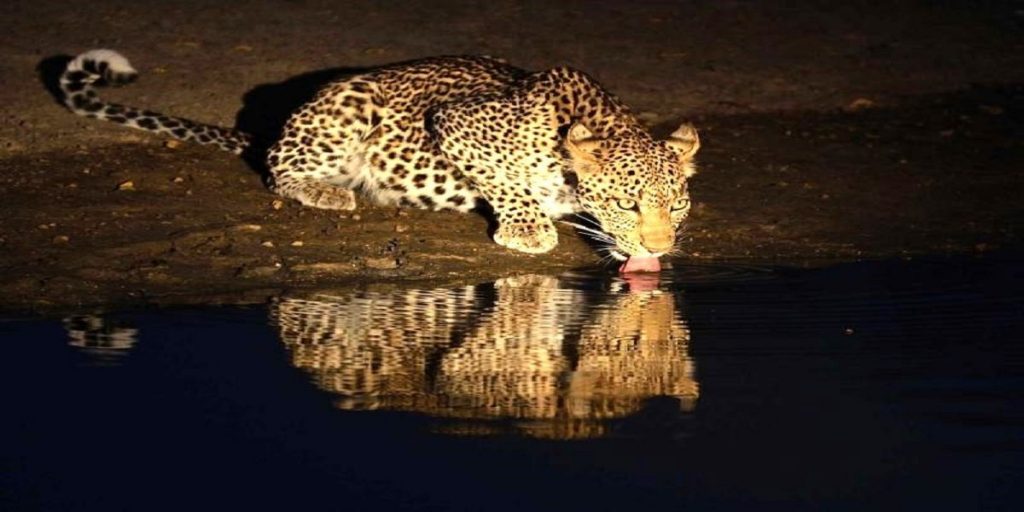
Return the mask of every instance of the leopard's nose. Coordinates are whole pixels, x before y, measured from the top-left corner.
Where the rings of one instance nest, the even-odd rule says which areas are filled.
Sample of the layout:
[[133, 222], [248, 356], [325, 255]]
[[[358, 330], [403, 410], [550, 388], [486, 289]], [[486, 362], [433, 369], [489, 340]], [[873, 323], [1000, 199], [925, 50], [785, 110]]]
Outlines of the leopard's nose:
[[642, 244], [651, 254], [658, 254], [668, 252], [673, 248], [675, 240], [673, 234], [660, 234], [653, 236], [642, 236]]
[[659, 254], [671, 250], [675, 242], [675, 232], [672, 226], [669, 211], [656, 209], [646, 210], [642, 208], [638, 228], [641, 243], [643, 247], [653, 254]]
[[652, 254], [661, 254], [669, 252], [673, 248], [673, 244], [669, 243], [670, 244], [653, 245], [645, 244], [645, 248]]

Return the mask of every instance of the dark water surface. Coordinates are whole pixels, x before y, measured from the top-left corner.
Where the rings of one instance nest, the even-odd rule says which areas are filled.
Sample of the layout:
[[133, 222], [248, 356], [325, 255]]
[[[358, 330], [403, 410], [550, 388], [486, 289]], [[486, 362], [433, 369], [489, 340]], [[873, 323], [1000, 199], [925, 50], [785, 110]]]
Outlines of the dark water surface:
[[4, 380], [3, 510], [178, 510], [183, 509], [394, 510], [1022, 510], [1024, 492], [1024, 265], [1012, 259], [856, 263], [812, 270], [724, 266], [689, 266], [627, 281], [602, 275], [528, 276], [462, 288], [428, 289], [380, 285], [282, 296], [266, 307], [146, 311], [0, 323], [0, 355]]

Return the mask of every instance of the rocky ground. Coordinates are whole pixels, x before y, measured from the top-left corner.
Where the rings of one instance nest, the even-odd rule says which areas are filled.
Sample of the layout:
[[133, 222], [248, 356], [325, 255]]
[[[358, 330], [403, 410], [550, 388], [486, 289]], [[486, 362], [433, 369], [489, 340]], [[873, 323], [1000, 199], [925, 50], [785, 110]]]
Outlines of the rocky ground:
[[800, 8], [769, 2], [472, 2], [162, 2], [103, 1], [73, 8], [59, 1], [9, 2], [0, 39], [5, 57], [0, 65], [0, 309], [25, 311], [147, 302], [172, 303], [258, 300], [280, 289], [372, 280], [482, 280], [512, 273], [555, 271], [594, 265], [599, 259], [566, 227], [554, 252], [534, 257], [506, 251], [489, 241], [486, 220], [480, 216], [368, 207], [346, 214], [308, 209], [270, 194], [250, 165], [233, 156], [70, 115], [55, 102], [39, 76], [53, 58], [101, 46], [123, 50], [143, 74], [139, 83], [110, 94], [111, 99], [228, 126], [284, 108], [275, 92], [322, 69], [361, 67], [435, 54], [487, 53], [533, 70], [566, 63], [590, 71], [637, 110], [662, 135], [686, 118], [702, 133], [701, 172], [692, 185], [695, 207], [676, 261], [814, 262], [930, 254], [1019, 254], [1024, 194], [1024, 6], [1019, 2], [880, 2], [864, 3], [807, 2]]

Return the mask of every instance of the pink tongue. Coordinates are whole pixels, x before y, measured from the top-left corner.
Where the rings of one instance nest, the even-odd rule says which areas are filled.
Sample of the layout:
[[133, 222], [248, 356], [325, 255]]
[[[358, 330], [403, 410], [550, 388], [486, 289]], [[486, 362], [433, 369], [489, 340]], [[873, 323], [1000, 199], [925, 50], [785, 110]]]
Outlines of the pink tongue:
[[619, 269], [621, 273], [642, 272], [659, 272], [661, 268], [658, 258], [650, 256], [630, 256], [627, 260]]

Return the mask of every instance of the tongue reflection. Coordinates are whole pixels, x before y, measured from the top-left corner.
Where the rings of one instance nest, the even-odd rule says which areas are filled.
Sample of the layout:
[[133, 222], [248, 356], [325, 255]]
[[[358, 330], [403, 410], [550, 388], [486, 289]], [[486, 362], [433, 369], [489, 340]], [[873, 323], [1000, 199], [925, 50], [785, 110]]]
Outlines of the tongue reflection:
[[625, 263], [621, 266], [619, 270], [621, 273], [644, 272], [659, 272], [661, 268], [658, 258], [651, 256], [630, 256]]

